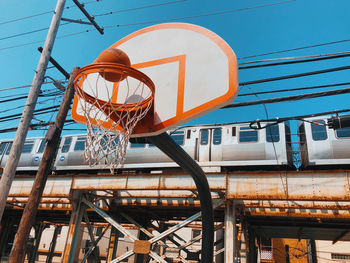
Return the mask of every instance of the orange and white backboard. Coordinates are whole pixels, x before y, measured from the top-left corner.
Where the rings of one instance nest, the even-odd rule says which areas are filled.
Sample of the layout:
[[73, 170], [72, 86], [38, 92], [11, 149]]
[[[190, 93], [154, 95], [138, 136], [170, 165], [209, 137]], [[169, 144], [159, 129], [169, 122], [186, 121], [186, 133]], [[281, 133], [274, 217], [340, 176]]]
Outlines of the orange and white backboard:
[[[167, 23], [148, 27], [135, 32], [123, 38], [111, 46], [122, 50], [129, 56], [132, 66], [147, 75], [155, 83], [154, 106], [154, 126], [152, 130], [143, 134], [136, 134], [131, 137], [150, 136], [159, 134], [171, 128], [189, 121], [200, 116], [231, 103], [238, 93], [237, 63], [235, 54], [227, 43], [216, 34], [202, 27], [190, 24], [180, 23]], [[72, 111], [72, 118], [84, 124], [84, 119], [77, 96], [75, 96]]]

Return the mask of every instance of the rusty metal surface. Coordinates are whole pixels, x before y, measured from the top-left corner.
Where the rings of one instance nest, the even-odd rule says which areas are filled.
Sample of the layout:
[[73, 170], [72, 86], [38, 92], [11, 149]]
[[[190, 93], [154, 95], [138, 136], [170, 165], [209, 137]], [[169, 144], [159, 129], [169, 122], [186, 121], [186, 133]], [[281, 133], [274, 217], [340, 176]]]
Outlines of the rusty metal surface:
[[[350, 218], [350, 179], [349, 171], [271, 171], [247, 172], [213, 173], [208, 175], [208, 179], [212, 192], [212, 199], [225, 199], [236, 200], [238, 205], [244, 205], [246, 213], [252, 216], [272, 216], [338, 218]], [[93, 191], [100, 198], [113, 199], [113, 204], [119, 206], [179, 207], [199, 207], [200, 205], [192, 178], [188, 175], [179, 173], [170, 174], [155, 174], [89, 175], [53, 176], [48, 179], [39, 210], [71, 210], [71, 193], [75, 190]], [[24, 176], [15, 178], [8, 200], [8, 205], [14, 209], [23, 209], [31, 189], [34, 178]]]
[[350, 210], [350, 202], [328, 201], [293, 201], [280, 201], [252, 200], [246, 200], [241, 203], [246, 207], [251, 208], [275, 208], [286, 209], [290, 208], [297, 209], [321, 209], [326, 210], [324, 209], [335, 210]]
[[233, 174], [228, 175], [227, 194], [227, 198], [243, 200], [247, 199], [264, 200], [299, 200], [348, 201], [350, 200], [349, 171], [306, 171], [302, 172], [292, 171], [287, 172], [266, 172], [247, 174], [249, 173]]
[[[349, 171], [302, 171], [304, 172], [292, 171], [250, 172], [223, 173], [209, 174], [208, 179], [211, 190], [225, 192], [226, 198], [240, 200], [300, 200], [323, 201], [350, 201], [350, 188]], [[175, 195], [178, 190], [183, 192], [177, 192], [181, 197], [187, 197], [192, 194], [185, 191], [195, 191], [196, 188], [191, 176], [184, 174], [156, 174], [127, 175], [126, 174], [113, 176], [107, 175], [94, 176], [88, 175], [56, 177], [49, 178], [43, 197], [68, 197], [71, 190], [115, 191], [132, 191], [132, 196], [147, 196], [147, 191], [154, 190], [159, 191], [158, 197], [167, 197], [168, 194]], [[32, 178], [16, 178], [10, 192], [10, 197], [28, 196], [33, 180]], [[170, 190], [173, 192], [161, 192]]]
[[[48, 178], [43, 194], [43, 197], [69, 197], [72, 181], [72, 177], [56, 177], [54, 178]], [[9, 193], [9, 197], [25, 197], [29, 196], [34, 181], [34, 177], [29, 177], [31, 178], [25, 177], [27, 178], [15, 178], [13, 182]]]
[[345, 219], [350, 219], [350, 211], [346, 210], [341, 210], [319, 209], [287, 209], [271, 208], [273, 209], [265, 208], [246, 208], [245, 210], [246, 214], [252, 216], [275, 217], [289, 217], [308, 218], [314, 218]]

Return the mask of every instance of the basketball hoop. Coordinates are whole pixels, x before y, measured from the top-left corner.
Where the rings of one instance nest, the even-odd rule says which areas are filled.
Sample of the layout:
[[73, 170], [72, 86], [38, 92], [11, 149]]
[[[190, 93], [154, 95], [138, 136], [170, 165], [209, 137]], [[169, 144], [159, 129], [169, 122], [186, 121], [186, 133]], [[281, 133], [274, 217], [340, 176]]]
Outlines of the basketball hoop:
[[83, 121], [87, 128], [87, 136], [84, 154], [85, 160], [92, 166], [101, 165], [105, 168], [109, 168], [113, 174], [116, 168], [123, 166], [125, 158], [127, 146], [130, 138], [133, 134], [151, 127], [153, 123], [153, 104], [155, 88], [154, 84], [148, 76], [141, 72], [129, 66], [113, 63], [95, 63], [84, 67], [78, 71], [74, 80], [75, 90], [78, 97], [81, 111], [81, 115], [85, 118]]

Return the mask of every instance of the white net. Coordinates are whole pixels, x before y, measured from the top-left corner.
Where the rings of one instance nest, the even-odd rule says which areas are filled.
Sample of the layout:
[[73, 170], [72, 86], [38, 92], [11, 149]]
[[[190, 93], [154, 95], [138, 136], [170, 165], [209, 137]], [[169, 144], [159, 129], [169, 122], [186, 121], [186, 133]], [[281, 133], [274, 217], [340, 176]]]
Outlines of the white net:
[[[152, 92], [146, 84], [142, 81], [129, 77], [118, 83], [109, 82], [102, 77], [100, 72], [96, 73], [83, 74], [79, 84], [81, 88], [75, 88], [79, 99], [78, 107], [81, 115], [85, 117], [87, 132], [84, 154], [85, 161], [92, 167], [107, 168], [113, 173], [119, 168], [123, 167], [129, 140], [137, 123], [145, 116], [152, 106]], [[145, 103], [148, 98], [149, 102]]]

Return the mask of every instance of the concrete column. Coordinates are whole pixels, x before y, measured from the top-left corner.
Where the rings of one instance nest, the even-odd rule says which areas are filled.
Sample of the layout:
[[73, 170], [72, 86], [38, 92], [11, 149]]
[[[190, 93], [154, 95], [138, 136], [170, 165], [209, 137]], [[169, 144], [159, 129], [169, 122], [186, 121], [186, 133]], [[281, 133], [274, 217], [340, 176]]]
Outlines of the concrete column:
[[79, 256], [79, 251], [82, 235], [80, 235], [81, 227], [81, 223], [85, 206], [81, 201], [82, 196], [81, 192], [77, 191], [73, 193], [73, 209], [70, 220], [68, 232], [65, 246], [63, 254], [61, 260], [62, 263], [73, 263], [75, 259]]
[[225, 207], [225, 253], [224, 258], [225, 256], [225, 263], [234, 263], [235, 258], [236, 244], [236, 221], [235, 206], [235, 202], [233, 201], [228, 200]]

